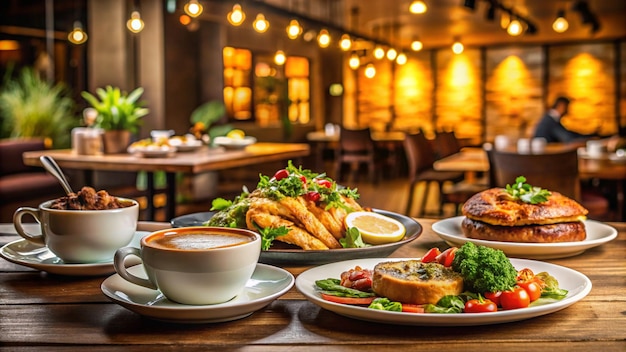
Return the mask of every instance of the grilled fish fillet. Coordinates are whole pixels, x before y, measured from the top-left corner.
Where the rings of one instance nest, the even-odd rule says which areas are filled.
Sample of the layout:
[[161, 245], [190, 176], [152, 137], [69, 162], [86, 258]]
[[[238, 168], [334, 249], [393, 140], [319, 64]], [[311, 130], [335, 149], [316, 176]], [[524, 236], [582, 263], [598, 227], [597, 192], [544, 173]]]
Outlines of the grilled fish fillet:
[[577, 202], [557, 192], [550, 192], [552, 193], [547, 202], [536, 204], [531, 204], [516, 200], [511, 199], [507, 192], [502, 188], [493, 188], [478, 193], [473, 196], [463, 205], [462, 212], [467, 218], [480, 221], [492, 225], [507, 226], [538, 225], [553, 224], [565, 222], [573, 222], [585, 220], [588, 211]]
[[249, 229], [256, 231], [258, 229], [253, 225], [255, 223], [262, 228], [277, 228], [284, 226], [290, 230], [286, 235], [276, 237], [275, 239], [282, 242], [295, 245], [306, 250], [324, 250], [329, 249], [325, 244], [302, 229], [294, 225], [294, 223], [279, 216], [270, 214], [264, 211], [260, 211], [257, 209], [251, 208], [246, 215], [246, 221]]
[[328, 248], [333, 249], [342, 247], [338, 241], [326, 228], [319, 219], [314, 216], [309, 210], [295, 198], [289, 197], [285, 197], [276, 202], [280, 205], [284, 207], [288, 210], [292, 217], [298, 225], [307, 230], [310, 234], [314, 236], [324, 243]]
[[322, 208], [312, 201], [304, 199], [304, 197], [298, 197], [299, 202], [305, 206], [307, 210], [311, 212], [322, 224], [333, 236], [334, 238], [339, 239], [344, 237], [345, 228], [342, 220], [340, 221], [335, 217], [328, 211]]

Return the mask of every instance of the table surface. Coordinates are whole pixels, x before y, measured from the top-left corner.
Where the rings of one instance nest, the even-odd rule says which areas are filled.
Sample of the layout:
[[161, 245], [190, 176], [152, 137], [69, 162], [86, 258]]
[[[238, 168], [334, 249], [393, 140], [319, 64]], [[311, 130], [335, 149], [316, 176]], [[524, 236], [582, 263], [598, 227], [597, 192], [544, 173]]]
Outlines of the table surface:
[[[323, 309], [308, 301], [294, 288], [274, 302], [244, 319], [224, 323], [191, 325], [159, 322], [139, 315], [109, 301], [101, 292], [100, 285], [105, 277], [66, 277], [46, 274], [0, 259], [0, 346], [16, 350], [63, 350], [116, 351], [120, 349], [142, 351], [154, 348], [173, 350], [182, 347], [194, 350], [209, 350], [218, 346], [224, 350], [243, 349], [247, 351], [326, 351], [330, 350], [395, 351], [401, 349], [484, 351], [488, 350], [535, 351], [625, 351], [626, 344], [626, 223], [611, 223], [620, 232], [615, 240], [602, 246], [591, 249], [578, 256], [548, 261], [580, 271], [591, 279], [593, 287], [589, 295], [566, 309], [544, 316], [511, 323], [469, 327], [425, 327], [393, 325], [367, 322], [344, 317]], [[418, 219], [424, 228], [423, 234], [416, 240], [398, 249], [392, 257], [418, 257], [431, 247], [445, 248], [446, 244], [430, 229], [434, 220]], [[139, 229], [154, 230], [168, 224], [141, 222]], [[18, 239], [17, 235], [1, 234], [1, 244]], [[296, 276], [307, 267], [284, 267]], [[0, 230], [6, 232], [12, 230], [12, 225], [3, 225]]]
[[202, 147], [194, 152], [179, 152], [170, 157], [156, 158], [150, 158], [127, 154], [78, 155], [74, 150], [53, 150], [26, 152], [22, 155], [26, 165], [40, 166], [39, 156], [48, 155], [53, 157], [61, 167], [88, 170], [129, 171], [155, 171], [180, 172], [196, 174], [202, 172], [219, 170], [243, 166], [306, 156], [311, 152], [308, 144], [298, 143], [263, 143], [259, 142], [239, 150], [227, 150], [222, 147], [216, 148]]
[[[379, 142], [401, 142], [405, 139], [406, 133], [401, 131], [371, 131], [371, 136], [374, 141]], [[314, 131], [307, 134], [307, 140], [313, 142], [335, 142], [339, 141], [340, 133], [328, 134], [324, 131]]]

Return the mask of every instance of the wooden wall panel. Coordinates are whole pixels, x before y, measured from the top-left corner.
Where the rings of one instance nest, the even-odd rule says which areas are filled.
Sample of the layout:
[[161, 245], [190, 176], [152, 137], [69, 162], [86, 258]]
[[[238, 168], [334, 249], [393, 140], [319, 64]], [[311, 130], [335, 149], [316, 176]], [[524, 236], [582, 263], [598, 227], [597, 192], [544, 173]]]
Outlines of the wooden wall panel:
[[394, 105], [395, 113], [391, 128], [394, 129], [415, 132], [420, 130], [433, 131], [434, 127], [432, 112], [433, 94], [434, 85], [433, 74], [430, 60], [431, 56], [429, 52], [422, 52], [409, 55], [409, 60], [406, 65], [397, 66], [394, 90]]

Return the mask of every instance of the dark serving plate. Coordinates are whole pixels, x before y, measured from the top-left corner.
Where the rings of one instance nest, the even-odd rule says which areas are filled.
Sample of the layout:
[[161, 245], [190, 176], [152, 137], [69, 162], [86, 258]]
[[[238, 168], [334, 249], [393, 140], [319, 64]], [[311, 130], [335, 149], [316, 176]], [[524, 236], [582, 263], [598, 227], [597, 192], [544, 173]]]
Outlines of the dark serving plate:
[[[260, 256], [259, 262], [269, 264], [300, 265], [312, 265], [323, 264], [352, 259], [386, 257], [390, 255], [397, 249], [403, 245], [416, 239], [421, 235], [423, 228], [417, 221], [404, 215], [374, 208], [374, 212], [391, 217], [401, 222], [406, 227], [406, 233], [404, 238], [397, 242], [362, 248], [347, 248], [323, 250], [304, 250], [275, 241], [275, 245], [268, 250], [262, 252]], [[201, 212], [184, 215], [171, 220], [171, 226], [176, 227], [201, 226], [213, 216], [216, 212]]]

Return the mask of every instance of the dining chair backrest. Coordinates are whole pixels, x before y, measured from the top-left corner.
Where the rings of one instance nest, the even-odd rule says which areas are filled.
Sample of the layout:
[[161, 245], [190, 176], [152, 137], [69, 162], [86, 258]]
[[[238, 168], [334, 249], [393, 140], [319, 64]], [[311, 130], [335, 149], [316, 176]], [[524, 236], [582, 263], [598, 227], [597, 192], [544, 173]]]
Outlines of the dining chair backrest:
[[438, 158], [443, 158], [459, 152], [461, 148], [458, 140], [455, 135], [454, 131], [443, 131], [436, 134], [435, 142], [436, 150]]
[[435, 157], [433, 149], [428, 140], [422, 132], [414, 134], [406, 134], [404, 142], [404, 147], [407, 158], [409, 170], [409, 176], [414, 177], [420, 172], [427, 169], [432, 168], [435, 160]]
[[513, 184], [518, 176], [524, 176], [529, 184], [552, 191], [558, 192], [564, 195], [577, 200], [581, 200], [580, 186], [580, 182], [578, 170], [578, 157], [575, 149], [551, 153], [533, 154], [521, 154], [513, 152], [503, 151], [492, 149], [486, 149], [489, 159], [491, 175], [494, 179], [492, 183], [494, 187], [504, 187], [508, 184]]
[[371, 136], [370, 128], [356, 129], [347, 129], [342, 127], [340, 131], [339, 145], [340, 153], [346, 153], [350, 154], [359, 153], [374, 153], [374, 143]]

